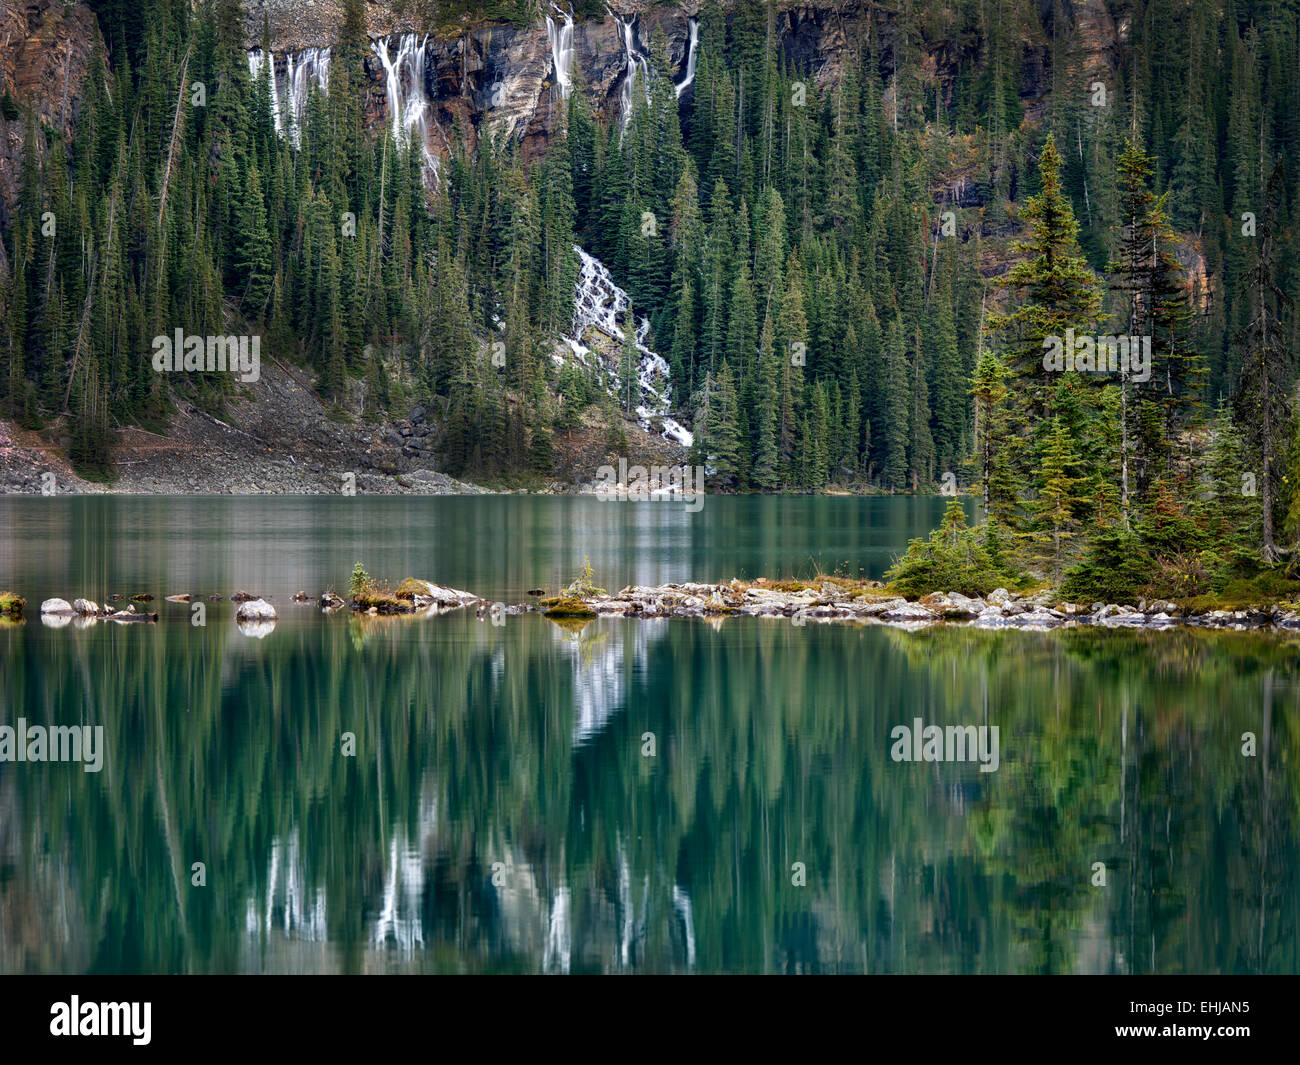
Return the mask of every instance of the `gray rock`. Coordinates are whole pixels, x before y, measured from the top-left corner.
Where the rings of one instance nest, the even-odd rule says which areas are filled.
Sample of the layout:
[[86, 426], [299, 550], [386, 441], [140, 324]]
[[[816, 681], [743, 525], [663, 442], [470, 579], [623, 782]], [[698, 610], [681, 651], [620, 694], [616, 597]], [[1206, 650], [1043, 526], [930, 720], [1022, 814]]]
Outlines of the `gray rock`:
[[893, 606], [880, 615], [884, 620], [908, 622], [931, 622], [937, 620], [935, 613], [919, 603], [909, 603], [902, 600], [899, 605]]
[[1033, 610], [1023, 612], [1017, 615], [1011, 623], [1018, 627], [1029, 628], [1049, 628], [1057, 626], [1061, 619], [1051, 612], [1041, 608], [1037, 608]]
[[96, 616], [100, 613], [100, 609], [97, 603], [83, 598], [78, 598], [73, 601], [72, 608], [75, 613], [81, 616]]
[[274, 607], [263, 599], [253, 599], [241, 603], [238, 608], [236, 614], [237, 621], [273, 621], [277, 619], [278, 615]]
[[426, 589], [425, 593], [416, 593], [414, 597], [415, 606], [422, 609], [427, 607], [450, 608], [460, 607], [475, 603], [479, 601], [478, 597], [471, 593], [451, 588], [440, 586], [428, 581], [422, 581]]
[[43, 615], [71, 616], [75, 612], [73, 606], [63, 599], [59, 598], [51, 598], [42, 602], [40, 612]]
[[860, 606], [856, 605], [861, 601], [860, 597], [855, 602], [854, 611], [858, 616], [867, 617], [882, 616], [893, 610], [897, 610], [910, 605], [903, 598], [897, 598], [890, 600], [867, 602]]

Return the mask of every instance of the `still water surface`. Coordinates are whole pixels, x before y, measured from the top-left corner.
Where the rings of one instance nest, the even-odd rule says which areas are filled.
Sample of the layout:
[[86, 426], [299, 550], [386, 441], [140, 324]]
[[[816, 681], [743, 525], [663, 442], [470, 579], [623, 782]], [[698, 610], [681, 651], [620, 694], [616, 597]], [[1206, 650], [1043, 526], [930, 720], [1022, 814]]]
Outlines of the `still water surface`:
[[[677, 505], [527, 497], [412, 499], [0, 499], [0, 584], [28, 597], [30, 620], [0, 628], [0, 724], [102, 725], [104, 766], [0, 762], [0, 971], [170, 971], [1294, 972], [1298, 969], [1300, 708], [1295, 639], [1246, 634], [1094, 632], [993, 633], [759, 621], [599, 620], [574, 633], [531, 614], [494, 625], [465, 611], [425, 620], [328, 617], [288, 601], [295, 590], [345, 589], [353, 562], [394, 581], [410, 573], [511, 603], [569, 581], [588, 557], [601, 585], [827, 572], [873, 575], [938, 520], [943, 500], [822, 498], [712, 499], [695, 515]], [[186, 605], [159, 603], [160, 625], [46, 628], [35, 615], [43, 597], [231, 593], [240, 587], [274, 598], [281, 620], [265, 639], [240, 634], [228, 601], [209, 605], [202, 627]], [[1001, 765], [893, 762], [890, 730], [914, 722], [998, 726]], [[1242, 755], [1244, 732], [1255, 734], [1256, 755]]]

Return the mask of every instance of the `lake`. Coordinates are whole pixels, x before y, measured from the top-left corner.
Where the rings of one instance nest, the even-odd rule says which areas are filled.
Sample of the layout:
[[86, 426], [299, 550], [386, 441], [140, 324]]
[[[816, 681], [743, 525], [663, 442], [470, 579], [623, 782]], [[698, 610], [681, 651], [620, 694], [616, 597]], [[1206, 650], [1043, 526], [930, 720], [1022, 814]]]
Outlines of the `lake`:
[[[426, 619], [331, 616], [289, 600], [295, 591], [345, 590], [354, 562], [393, 583], [410, 574], [514, 604], [569, 582], [589, 559], [599, 585], [825, 573], [875, 576], [940, 518], [944, 499], [817, 497], [713, 498], [696, 514], [677, 504], [505, 496], [412, 498], [0, 498], [0, 584], [27, 596], [27, 622], [0, 626], [0, 726], [97, 729], [100, 763], [0, 761], [0, 972], [1294, 972], [1299, 968], [1300, 693], [1295, 636], [1189, 631], [990, 632], [954, 627], [911, 633], [884, 626], [792, 624], [787, 620], [600, 620], [566, 629], [532, 613], [495, 623], [466, 610]], [[37, 615], [43, 598], [105, 597], [151, 592], [160, 624], [46, 627]], [[973, 760], [897, 760], [896, 729], [970, 725], [998, 738], [997, 769]], [[228, 597], [240, 587], [273, 598], [281, 619], [263, 639], [240, 633]], [[227, 597], [204, 608], [160, 601], [173, 592]]]

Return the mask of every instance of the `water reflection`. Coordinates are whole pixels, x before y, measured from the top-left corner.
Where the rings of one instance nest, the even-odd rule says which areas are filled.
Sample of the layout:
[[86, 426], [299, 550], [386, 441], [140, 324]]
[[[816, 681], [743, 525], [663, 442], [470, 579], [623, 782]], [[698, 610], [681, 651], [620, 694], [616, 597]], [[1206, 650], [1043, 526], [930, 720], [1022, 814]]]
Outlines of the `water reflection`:
[[[0, 723], [103, 725], [104, 770], [87, 774], [77, 765], [0, 762], [0, 969], [5, 971], [1092, 972], [1280, 972], [1300, 969], [1297, 819], [1300, 701], [1294, 638], [1226, 633], [905, 631], [762, 621], [597, 620], [573, 633], [532, 614], [497, 625], [463, 611], [420, 620], [331, 617], [288, 603], [307, 561], [257, 589], [281, 603], [279, 624], [261, 640], [241, 635], [228, 602], [209, 605], [206, 626], [190, 625], [188, 606], [162, 603], [158, 625], [0, 628]], [[983, 775], [974, 764], [892, 762], [890, 729], [915, 719], [1000, 727], [1001, 768]], [[195, 590], [237, 585], [214, 554]], [[50, 591], [92, 594], [95, 554], [80, 577]], [[450, 560], [474, 555], [473, 530], [443, 547]], [[136, 590], [134, 577], [113, 576], [104, 589]], [[45, 556], [28, 544], [26, 557], [39, 574]], [[355, 542], [316, 549], [348, 558]], [[157, 576], [141, 590], [173, 591]]]

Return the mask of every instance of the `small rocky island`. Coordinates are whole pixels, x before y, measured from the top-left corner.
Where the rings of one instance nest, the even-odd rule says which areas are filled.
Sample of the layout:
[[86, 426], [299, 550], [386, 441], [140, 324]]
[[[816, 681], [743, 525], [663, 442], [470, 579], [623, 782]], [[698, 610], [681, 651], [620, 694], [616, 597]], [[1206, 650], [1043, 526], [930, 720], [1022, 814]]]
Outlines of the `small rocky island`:
[[[532, 602], [508, 604], [426, 580], [407, 578], [393, 590], [361, 573], [348, 600], [328, 589], [313, 597], [301, 591], [290, 597], [296, 606], [317, 606], [324, 615], [348, 613], [375, 616], [431, 617], [472, 607], [481, 619], [536, 613], [569, 625], [612, 616], [634, 619], [753, 617], [790, 620], [797, 627], [808, 623], [855, 622], [914, 630], [936, 625], [963, 625], [983, 629], [1046, 630], [1077, 627], [1164, 629], [1181, 626], [1234, 630], [1261, 629], [1300, 630], [1300, 612], [1285, 603], [1229, 609], [1209, 609], [1170, 600], [1142, 599], [1135, 604], [1067, 602], [1051, 587], [1020, 594], [1000, 587], [983, 598], [937, 591], [917, 598], [901, 597], [879, 581], [826, 577], [804, 580], [735, 579], [717, 583], [683, 582], [649, 586], [628, 586], [613, 594], [594, 585], [590, 568], [557, 595], [531, 589]], [[59, 628], [75, 620], [80, 628], [99, 620], [118, 622], [155, 622], [160, 614], [128, 605], [124, 610], [84, 598], [43, 600], [39, 612], [44, 625]], [[236, 605], [235, 620], [246, 635], [265, 636], [272, 631], [280, 615], [269, 600], [241, 591], [230, 597]], [[21, 619], [22, 598], [6, 592], [5, 610], [13, 619]], [[200, 597], [184, 594], [163, 597], [177, 603], [197, 602]], [[141, 594], [130, 598], [147, 604], [154, 596]]]
[[934, 592], [913, 600], [894, 594], [880, 582], [825, 578], [809, 581], [771, 581], [761, 578], [751, 581], [733, 580], [719, 584], [681, 583], [651, 587], [631, 586], [611, 596], [602, 590], [572, 589], [540, 604], [546, 615], [568, 617], [717, 617], [735, 615], [790, 619], [794, 621], [881, 623], [897, 627], [918, 628], [939, 624], [959, 624], [982, 628], [1050, 629], [1084, 625], [1111, 627], [1169, 628], [1178, 624], [1230, 629], [1265, 628], [1300, 629], [1300, 612], [1281, 606], [1261, 606], [1235, 610], [1195, 610], [1168, 600], [1141, 600], [1135, 605], [1063, 602], [1050, 587], [1023, 596], [999, 587], [986, 597], [970, 597], [954, 592]]

